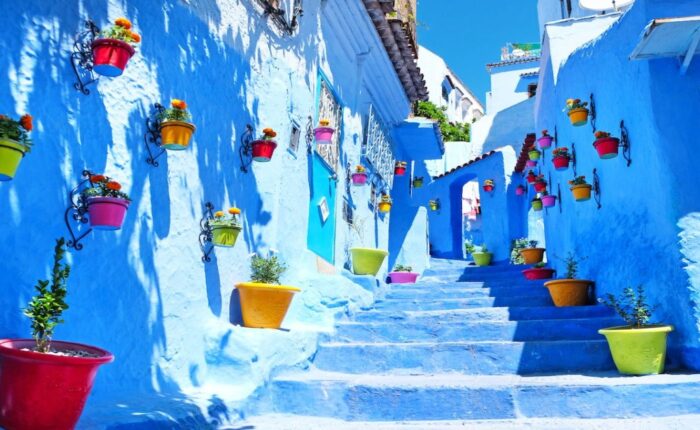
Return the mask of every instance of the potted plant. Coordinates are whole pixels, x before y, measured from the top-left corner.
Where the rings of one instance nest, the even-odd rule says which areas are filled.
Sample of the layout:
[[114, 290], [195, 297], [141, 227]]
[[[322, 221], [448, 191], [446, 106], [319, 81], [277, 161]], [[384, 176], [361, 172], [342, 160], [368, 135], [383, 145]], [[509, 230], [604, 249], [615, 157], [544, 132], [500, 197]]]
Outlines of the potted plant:
[[238, 207], [232, 207], [228, 209], [229, 217], [226, 217], [223, 211], [218, 211], [215, 213], [213, 218], [208, 220], [209, 226], [212, 232], [212, 244], [219, 247], [233, 247], [242, 228], [239, 218], [241, 211]]
[[515, 195], [520, 196], [524, 195], [526, 190], [525, 186], [521, 185], [518, 185], [515, 190]]
[[393, 203], [391, 198], [388, 194], [384, 193], [382, 193], [378, 204], [378, 208], [379, 212], [383, 213], [387, 213], [390, 212]]
[[351, 176], [352, 181], [353, 185], [358, 186], [362, 186], [366, 184], [367, 180], [366, 168], [365, 167], [361, 165], [357, 165], [355, 169], [355, 171]]
[[[389, 252], [381, 249], [362, 247], [351, 247], [350, 252], [352, 260], [352, 270], [355, 275], [369, 275], [376, 276]], [[364, 219], [356, 218], [349, 226], [355, 233], [359, 240], [360, 244], [364, 245]]]
[[566, 111], [573, 126], [582, 126], [586, 124], [588, 120], [589, 111], [587, 108], [588, 103], [584, 102], [582, 103], [580, 99], [568, 99], [566, 102], [565, 113]]
[[556, 205], [556, 201], [557, 197], [549, 194], [545, 189], [541, 194], [541, 199], [543, 207], [546, 208], [554, 207]]
[[187, 105], [185, 101], [174, 98], [171, 102], [171, 107], [163, 110], [158, 115], [158, 119], [160, 123], [161, 144], [165, 149], [172, 150], [184, 150], [189, 146], [192, 135], [195, 130], [195, 126], [189, 122], [191, 117], [187, 109]]
[[121, 191], [121, 184], [104, 175], [99, 174], [97, 175], [91, 175], [89, 179], [90, 186], [81, 192], [81, 196], [88, 209], [89, 220], [91, 228], [101, 230], [117, 230], [121, 228], [128, 208], [131, 200], [127, 194]]
[[592, 186], [585, 181], [585, 176], [579, 176], [574, 179], [569, 181], [570, 186], [571, 185], [570, 189], [576, 201], [588, 201], [591, 197]]
[[65, 242], [63, 238], [56, 240], [51, 280], [39, 280], [35, 288], [37, 293], [23, 313], [30, 318], [33, 339], [0, 339], [0, 426], [7, 429], [73, 429], [79, 419], [94, 382], [99, 366], [113, 361], [114, 355], [102, 349], [77, 343], [52, 340], [57, 325], [63, 322], [61, 315], [69, 307], [65, 301], [67, 293], [66, 285], [70, 272], [70, 267], [63, 263], [65, 252]]
[[276, 255], [271, 255], [266, 258], [254, 254], [251, 259], [251, 282], [237, 283], [235, 287], [239, 291], [242, 317], [244, 326], [251, 328], [268, 328], [279, 329], [294, 296], [300, 289], [292, 286], [280, 285], [280, 278], [286, 269], [286, 265], [280, 261]]
[[539, 151], [533, 147], [533, 148], [528, 151], [528, 156], [530, 161], [535, 161], [539, 160], [541, 155], [540, 151]]
[[530, 265], [540, 263], [543, 261], [545, 249], [537, 247], [538, 241], [534, 240], [522, 239], [522, 247], [517, 251], [522, 258], [522, 264], [526, 264]]
[[327, 118], [323, 118], [319, 120], [319, 126], [313, 130], [315, 140], [317, 144], [328, 144], [332, 143], [332, 139], [335, 132], [334, 128], [330, 126], [330, 122]]
[[537, 166], [537, 162], [538, 161], [534, 160], [527, 159], [525, 165], [529, 168], [533, 168]]
[[433, 211], [438, 211], [440, 208], [440, 203], [439, 199], [432, 199], [434, 200], [429, 200], [429, 206], [432, 212]]
[[551, 297], [556, 307], [581, 306], [587, 305], [588, 300], [588, 294], [589, 286], [593, 285], [593, 281], [576, 279], [578, 268], [578, 261], [573, 253], [570, 253], [565, 260], [566, 268], [566, 273], [563, 279], [559, 279], [546, 282], [544, 286], [548, 288]]
[[486, 245], [481, 245], [483, 246], [477, 247], [479, 251], [472, 252], [472, 257], [474, 261], [477, 266], [486, 266], [490, 265], [492, 258], [493, 254], [489, 252], [489, 251]]
[[471, 240], [467, 239], [465, 241], [465, 255], [467, 258], [471, 255], [473, 259], [473, 254], [476, 250], [476, 247]]
[[618, 156], [619, 146], [620, 142], [618, 138], [612, 137], [610, 133], [600, 130], [595, 132], [595, 137], [596, 139], [593, 145], [597, 151], [601, 159], [609, 159], [614, 158]]
[[126, 18], [121, 17], [115, 20], [114, 25], [102, 32], [97, 39], [92, 42], [93, 64], [93, 70], [98, 74], [109, 77], [116, 77], [122, 74], [129, 60], [134, 54], [136, 44], [140, 43], [141, 39], [140, 35], [132, 31], [132, 23]]
[[522, 272], [527, 280], [536, 280], [551, 279], [553, 276], [555, 271], [553, 269], [547, 268], [545, 263], [542, 262], [535, 264], [532, 268], [523, 270]]
[[538, 144], [541, 150], [542, 149], [550, 148], [553, 142], [553, 137], [548, 134], [548, 130], [542, 130], [542, 135], [538, 140]]
[[8, 181], [13, 179], [20, 163], [25, 154], [31, 151], [32, 143], [28, 133], [33, 129], [33, 120], [31, 115], [25, 113], [17, 122], [5, 115], [0, 115], [0, 181]]
[[552, 161], [556, 171], [557, 170], [560, 171], [568, 169], [571, 158], [571, 154], [568, 152], [568, 148], [564, 147], [555, 148], [552, 152]]
[[395, 166], [394, 172], [395, 176], [404, 176], [407, 168], [407, 162], [403, 161], [396, 161]]
[[393, 271], [389, 273], [389, 276], [392, 284], [396, 284], [415, 283], [418, 277], [419, 273], [412, 273], [412, 266], [404, 266], [399, 264], [395, 266]]
[[534, 184], [537, 178], [537, 175], [531, 170], [529, 170], [527, 176], [526, 174], [526, 179], [529, 184]]
[[543, 207], [543, 205], [542, 201], [538, 195], [531, 200], [531, 206], [534, 211], [541, 211]]
[[536, 192], [541, 192], [546, 191], [547, 186], [547, 182], [544, 178], [544, 174], [539, 174], [536, 178], [533, 185]]
[[490, 179], [488, 179], [483, 182], [483, 190], [486, 192], [491, 192], [494, 190], [495, 184], [494, 180]]
[[620, 373], [634, 375], [658, 374], [664, 371], [667, 343], [667, 334], [675, 329], [670, 325], [658, 325], [650, 324], [651, 316], [653, 309], [647, 304], [643, 287], [639, 286], [636, 292], [631, 288], [626, 288], [619, 299], [611, 294], [607, 294], [606, 299], [599, 299], [600, 302], [613, 308], [628, 325], [602, 329], [598, 332], [606, 337], [616, 366]]
[[412, 182], [413, 188], [420, 188], [422, 187], [424, 182], [424, 178], [421, 176], [415, 176]]
[[268, 162], [270, 161], [277, 146], [277, 143], [273, 140], [278, 134], [271, 128], [263, 128], [263, 134], [261, 138], [252, 142], [252, 156], [254, 161], [263, 162]]

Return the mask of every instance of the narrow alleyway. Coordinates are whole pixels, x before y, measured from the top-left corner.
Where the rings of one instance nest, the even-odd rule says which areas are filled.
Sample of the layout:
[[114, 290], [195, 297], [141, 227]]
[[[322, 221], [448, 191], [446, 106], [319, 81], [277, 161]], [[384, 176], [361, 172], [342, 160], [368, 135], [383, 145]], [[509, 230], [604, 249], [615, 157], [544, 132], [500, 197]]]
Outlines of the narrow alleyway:
[[522, 266], [469, 267], [464, 261], [433, 260], [432, 267], [417, 284], [395, 285], [375, 307], [339, 324], [334, 336], [321, 345], [311, 368], [278, 376], [271, 384], [268, 398], [261, 405], [260, 416], [250, 420], [255, 429], [360, 428], [384, 429], [405, 428], [530, 428], [543, 429], [642, 428], [681, 428], [696, 417], [672, 417], [692, 413], [700, 397], [700, 375], [669, 374], [639, 377], [622, 377], [616, 372], [606, 341], [597, 332], [600, 328], [622, 324], [609, 309], [602, 306], [555, 308], [541, 281], [525, 281], [520, 273]]

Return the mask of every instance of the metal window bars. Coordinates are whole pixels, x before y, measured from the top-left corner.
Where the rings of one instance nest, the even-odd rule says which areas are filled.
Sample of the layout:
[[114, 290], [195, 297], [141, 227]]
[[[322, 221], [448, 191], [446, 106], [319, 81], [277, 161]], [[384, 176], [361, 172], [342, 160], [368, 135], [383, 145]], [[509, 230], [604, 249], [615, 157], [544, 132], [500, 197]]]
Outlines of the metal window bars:
[[393, 154], [390, 135], [383, 123], [381, 119], [377, 114], [373, 106], [370, 107], [367, 124], [367, 132], [363, 147], [363, 155], [371, 166], [382, 184], [384, 189], [390, 189], [393, 187], [395, 159]]
[[[340, 133], [342, 125], [342, 108], [338, 101], [329, 87], [325, 79], [321, 78], [319, 98], [318, 119], [328, 119], [331, 125], [336, 131], [333, 135], [331, 142], [318, 145], [316, 145], [316, 151], [335, 173], [338, 168], [340, 149]], [[313, 126], [310, 127], [311, 135], [313, 135]], [[307, 126], [307, 135], [309, 130]]]

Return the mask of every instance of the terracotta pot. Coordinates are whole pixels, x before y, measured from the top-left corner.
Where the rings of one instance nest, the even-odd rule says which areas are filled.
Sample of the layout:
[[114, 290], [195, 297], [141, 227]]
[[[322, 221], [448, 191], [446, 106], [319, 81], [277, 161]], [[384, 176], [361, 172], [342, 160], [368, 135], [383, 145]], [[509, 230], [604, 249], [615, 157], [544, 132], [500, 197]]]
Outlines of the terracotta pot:
[[589, 184], [582, 184], [580, 185], [574, 185], [570, 188], [574, 197], [576, 201], [588, 201], [591, 197], [592, 186]]
[[552, 195], [545, 195], [547, 196], [542, 196], [541, 199], [544, 208], [554, 207], [556, 205], [556, 201], [557, 197]]
[[276, 142], [271, 140], [259, 140], [252, 142], [252, 157], [254, 161], [261, 162], [268, 162], [270, 161], [277, 146]]
[[595, 141], [593, 145], [597, 151], [601, 159], [609, 159], [614, 158], [618, 156], [619, 146], [620, 142], [618, 138], [613, 138], [609, 137], [607, 138], [602, 138]]
[[588, 118], [589, 110], [585, 108], [577, 108], [569, 111], [568, 115], [573, 126], [582, 126], [587, 124]]
[[97, 39], [92, 43], [93, 61], [93, 69], [97, 74], [109, 77], [116, 77], [122, 74], [130, 58], [134, 55], [135, 51], [133, 47], [129, 44], [120, 40], [112, 39]]
[[545, 182], [541, 182], [541, 181], [539, 182], [535, 182], [534, 184], [534, 188], [536, 192], [541, 192], [546, 190], [547, 188], [547, 183]]
[[544, 285], [549, 291], [555, 306], [559, 307], [578, 306], [583, 306], [587, 304], [588, 300], [588, 291], [593, 282], [588, 280], [568, 279], [556, 279], [558, 280], [547, 281]]
[[570, 161], [568, 157], [562, 156], [557, 156], [552, 159], [553, 164], [555, 168], [555, 169], [559, 171], [568, 169]]
[[89, 197], [87, 200], [89, 220], [91, 228], [99, 230], [117, 230], [122, 227], [126, 212], [129, 206], [130, 202], [124, 199], [111, 197]]
[[527, 248], [520, 250], [520, 254], [523, 258], [525, 264], [531, 265], [539, 263], [543, 261], [545, 249], [543, 248]]
[[183, 150], [189, 147], [190, 141], [195, 129], [195, 125], [181, 121], [166, 121], [161, 124], [160, 128], [162, 145], [165, 149], [172, 150]]
[[549, 136], [543, 136], [538, 139], [538, 146], [542, 149], [550, 148], [552, 144], [553, 140], [553, 137]]
[[276, 329], [280, 327], [291, 303], [295, 293], [301, 291], [299, 288], [290, 286], [266, 284], [262, 283], [249, 282], [237, 284], [236, 287], [240, 294], [240, 298], [241, 310], [244, 326], [252, 328], [271, 328]]
[[555, 272], [553, 269], [545, 268], [533, 268], [527, 269], [522, 271], [522, 272], [527, 280], [534, 280], [551, 279]]

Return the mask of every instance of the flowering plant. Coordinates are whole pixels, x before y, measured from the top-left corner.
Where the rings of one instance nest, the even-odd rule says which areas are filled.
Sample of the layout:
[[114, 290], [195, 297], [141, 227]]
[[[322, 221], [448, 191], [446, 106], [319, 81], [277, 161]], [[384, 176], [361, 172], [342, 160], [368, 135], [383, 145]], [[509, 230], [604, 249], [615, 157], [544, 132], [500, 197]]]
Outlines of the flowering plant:
[[570, 185], [587, 185], [587, 183], [585, 179], [585, 176], [579, 176], [577, 177], [576, 177], [572, 180], [568, 181]]
[[396, 161], [395, 166], [396, 167], [405, 167], [407, 166], [407, 162], [403, 161]]
[[323, 118], [319, 120], [319, 125], [322, 127], [328, 127], [330, 124], [330, 120], [325, 118]]
[[494, 181], [490, 179], [487, 179], [486, 181], [485, 179], [483, 185], [486, 186], [494, 186]]
[[568, 148], [564, 147], [558, 147], [560, 148], [555, 148], [552, 152], [552, 154], [553, 158], [562, 157], [564, 157], [568, 159], [571, 159], [571, 155], [568, 151]]
[[547, 137], [549, 136], [548, 131], [549, 130], [544, 129], [546, 130], [542, 130], [542, 137]]
[[141, 36], [131, 30], [132, 28], [132, 24], [127, 18], [121, 17], [116, 19], [113, 26], [106, 30], [102, 31], [100, 36], [103, 38], [119, 40], [133, 45], [141, 42]]
[[412, 270], [412, 266], [405, 266], [400, 264], [396, 264], [394, 268], [394, 272], [411, 272]]
[[365, 173], [366, 169], [364, 166], [360, 165], [356, 165], [355, 169], [355, 173]]
[[171, 107], [164, 110], [158, 115], [158, 119], [163, 122], [168, 121], [178, 121], [187, 122], [191, 119], [191, 115], [187, 110], [187, 105], [184, 100], [176, 99], [171, 99]]
[[90, 185], [91, 186], [82, 191], [82, 195], [84, 198], [95, 197], [110, 197], [123, 199], [131, 202], [131, 200], [128, 195], [121, 190], [121, 184], [102, 174], [95, 175], [91, 175], [89, 179]]
[[569, 111], [569, 112], [576, 109], [587, 109], [588, 103], [589, 102], [583, 102], [582, 103], [580, 99], [568, 99], [566, 102], [566, 107], [564, 111]]
[[544, 174], [541, 174], [536, 176], [535, 181], [537, 183], [544, 183], [546, 184], [547, 182], [544, 177]]
[[209, 222], [210, 226], [231, 227], [237, 228], [241, 229], [241, 224], [239, 218], [240, 213], [241, 215], [241, 210], [236, 207], [232, 207], [227, 210], [229, 215], [228, 218], [222, 210], [218, 211], [214, 213], [213, 219], [210, 219]]
[[13, 140], [24, 146], [27, 153], [31, 150], [32, 142], [28, 135], [28, 133], [33, 129], [32, 116], [28, 114], [24, 114], [17, 122], [5, 115], [0, 115], [0, 138]]
[[599, 130], [594, 133], [595, 138], [598, 139], [608, 138], [612, 135], [610, 133], [600, 130]]
[[382, 203], [392, 203], [392, 199], [391, 198], [388, 194], [384, 193], [382, 193], [380, 198]]
[[261, 138], [261, 140], [273, 140], [277, 135], [277, 134], [273, 129], [268, 127], [268, 128], [263, 129], [263, 134]]

